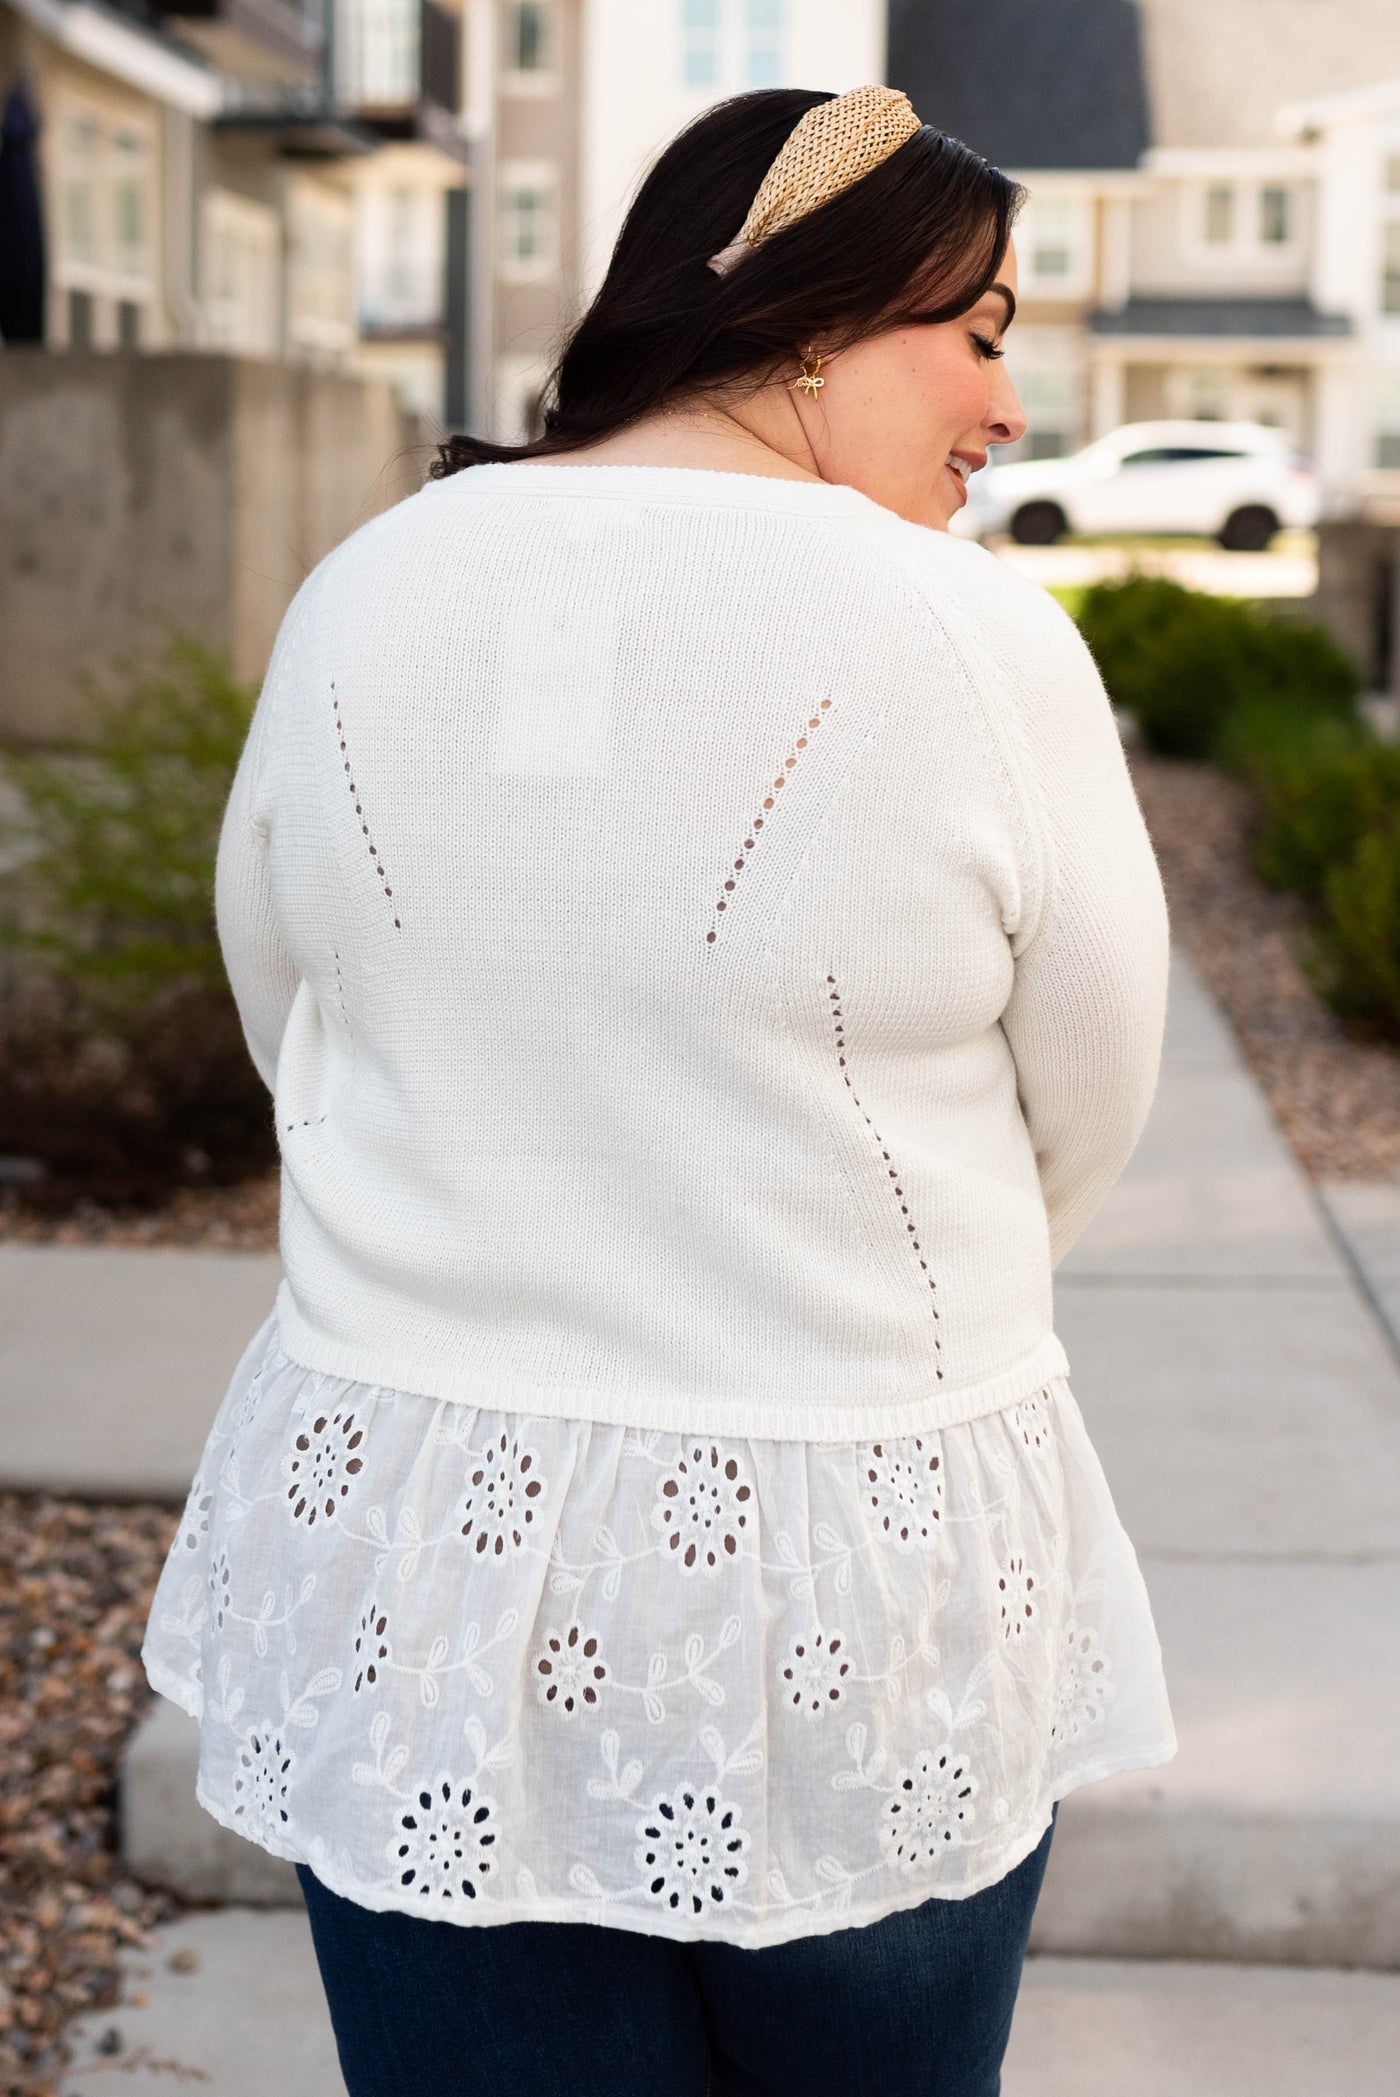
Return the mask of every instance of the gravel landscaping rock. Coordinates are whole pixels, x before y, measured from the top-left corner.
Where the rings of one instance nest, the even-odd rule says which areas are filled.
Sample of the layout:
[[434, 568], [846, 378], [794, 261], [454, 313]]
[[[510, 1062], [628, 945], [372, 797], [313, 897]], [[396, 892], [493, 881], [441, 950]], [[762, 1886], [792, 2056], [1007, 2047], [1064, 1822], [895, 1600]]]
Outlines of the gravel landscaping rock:
[[121, 1990], [120, 1946], [141, 1945], [146, 1928], [186, 1913], [185, 1905], [166, 1891], [146, 1887], [127, 1873], [118, 1851], [117, 1774], [125, 1741], [153, 1700], [138, 1656], [158, 1572], [178, 1527], [179, 1509], [156, 1505], [101, 1506], [44, 1495], [0, 1493], [0, 2089], [6, 2097], [53, 2097], [67, 2053], [59, 2033], [66, 2018], [115, 2006]]

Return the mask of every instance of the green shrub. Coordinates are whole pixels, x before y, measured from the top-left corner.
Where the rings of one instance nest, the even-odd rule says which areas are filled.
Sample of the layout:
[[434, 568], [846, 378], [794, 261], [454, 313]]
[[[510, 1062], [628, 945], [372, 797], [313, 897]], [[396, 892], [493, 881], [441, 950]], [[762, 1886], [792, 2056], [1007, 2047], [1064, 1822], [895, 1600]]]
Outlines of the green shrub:
[[1223, 724], [1236, 708], [1255, 699], [1280, 706], [1298, 705], [1341, 716], [1354, 715], [1360, 681], [1354, 667], [1320, 627], [1274, 621], [1244, 603], [1191, 590], [1163, 577], [1133, 575], [1121, 581], [1097, 583], [1085, 591], [1078, 622], [1114, 701], [1132, 712], [1148, 746], [1164, 754], [1197, 759], [1214, 756]]
[[214, 915], [214, 871], [221, 820], [256, 695], [233, 680], [219, 658], [195, 641], [176, 640], [153, 675], [135, 677], [115, 696], [92, 693], [94, 737], [83, 750], [0, 758], [20, 811], [0, 824], [0, 850], [8, 867], [0, 917], [13, 977], [0, 1004], [0, 1150], [40, 1159], [47, 1175], [24, 1191], [26, 1205], [59, 1214], [83, 1197], [117, 1205], [159, 1204], [178, 1185], [237, 1180], [270, 1167], [276, 1156], [269, 1101], [250, 1059], [222, 963]]
[[1366, 1019], [1390, 1037], [1400, 1041], [1400, 815], [1397, 811], [1386, 825], [1362, 836], [1349, 860], [1329, 868], [1324, 879], [1323, 914], [1302, 963], [1315, 989], [1341, 1017]]
[[123, 1035], [142, 1030], [152, 996], [173, 985], [226, 992], [214, 921], [213, 878], [220, 822], [256, 695], [233, 680], [218, 657], [195, 640], [172, 641], [161, 669], [113, 695], [90, 692], [94, 734], [82, 752], [8, 755], [3, 762], [23, 812], [0, 825], [0, 845], [13, 863], [0, 916], [0, 931], [15, 954], [79, 994], [94, 1019]]
[[1386, 825], [1400, 810], [1400, 746], [1380, 741], [1362, 718], [1319, 714], [1305, 707], [1252, 700], [1241, 707], [1223, 724], [1217, 753], [1221, 762], [1249, 785], [1259, 801], [1262, 819], [1252, 844], [1253, 861], [1266, 881], [1321, 905], [1328, 871], [1350, 860], [1363, 836]]

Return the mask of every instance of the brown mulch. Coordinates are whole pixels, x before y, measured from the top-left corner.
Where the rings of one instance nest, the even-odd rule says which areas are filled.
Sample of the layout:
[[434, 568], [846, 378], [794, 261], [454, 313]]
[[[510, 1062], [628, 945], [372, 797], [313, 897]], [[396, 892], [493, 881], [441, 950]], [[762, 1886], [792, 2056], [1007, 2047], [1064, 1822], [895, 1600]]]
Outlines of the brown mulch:
[[1256, 873], [1247, 854], [1255, 804], [1240, 782], [1206, 764], [1164, 758], [1130, 744], [1129, 764], [1163, 876], [1173, 931], [1227, 1015], [1238, 1046], [1304, 1172], [1312, 1179], [1373, 1181], [1400, 1178], [1400, 1048], [1335, 1017], [1316, 997], [1294, 957], [1294, 945], [1310, 920], [1301, 899], [1269, 888]]
[[276, 1173], [222, 1188], [178, 1189], [165, 1206], [148, 1211], [115, 1211], [89, 1200], [79, 1201], [68, 1214], [55, 1218], [14, 1207], [0, 1212], [0, 1241], [75, 1245], [105, 1244], [141, 1247], [193, 1246], [234, 1251], [276, 1251], [279, 1191]]
[[146, 1888], [126, 1872], [117, 1850], [117, 1774], [126, 1740], [153, 1700], [139, 1655], [156, 1578], [178, 1528], [179, 1511], [160, 1505], [95, 1505], [46, 1494], [0, 1492], [0, 2090], [4, 2097], [53, 2097], [65, 2059], [58, 2034], [66, 2019], [115, 2007], [121, 1996], [120, 1946], [142, 1944], [144, 1930], [187, 1912], [173, 1894]]

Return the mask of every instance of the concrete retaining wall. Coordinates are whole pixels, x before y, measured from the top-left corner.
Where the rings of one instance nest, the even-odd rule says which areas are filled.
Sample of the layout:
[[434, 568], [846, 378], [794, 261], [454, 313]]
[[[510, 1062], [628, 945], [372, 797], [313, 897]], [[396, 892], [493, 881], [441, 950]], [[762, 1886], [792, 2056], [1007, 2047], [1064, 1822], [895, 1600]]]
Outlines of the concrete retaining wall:
[[170, 632], [187, 632], [228, 651], [238, 677], [259, 682], [283, 611], [297, 585], [321, 557], [356, 527], [421, 485], [432, 449], [424, 429], [398, 407], [385, 382], [248, 359], [193, 353], [64, 353], [8, 347], [0, 356], [0, 737], [37, 744], [82, 737], [85, 704], [80, 673], [106, 680], [122, 655], [151, 659]]

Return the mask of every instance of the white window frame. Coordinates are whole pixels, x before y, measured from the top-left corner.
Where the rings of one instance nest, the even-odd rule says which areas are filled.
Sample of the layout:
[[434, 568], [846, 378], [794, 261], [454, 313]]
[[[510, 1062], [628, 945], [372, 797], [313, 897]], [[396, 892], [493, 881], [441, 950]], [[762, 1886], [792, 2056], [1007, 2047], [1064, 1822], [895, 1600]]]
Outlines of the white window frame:
[[[277, 357], [281, 339], [281, 224], [275, 209], [234, 192], [216, 188], [207, 191], [202, 201], [200, 292], [202, 346], [248, 356]], [[261, 275], [268, 296], [257, 294], [249, 301], [247, 280], [226, 291], [218, 280], [220, 265], [232, 248], [241, 248], [245, 258], [252, 258], [252, 277]]]
[[[52, 281], [66, 309], [69, 291], [87, 293], [94, 302], [94, 345], [116, 346], [119, 306], [125, 302], [138, 308], [141, 344], [149, 345], [149, 316], [155, 310], [159, 270], [158, 143], [154, 126], [137, 113], [115, 113], [110, 107], [64, 91], [56, 100], [51, 116], [52, 140], [47, 173], [54, 197]], [[68, 238], [67, 201], [74, 168], [68, 143], [71, 125], [91, 125], [95, 141], [87, 177], [93, 213], [93, 253], [81, 257], [73, 252]], [[118, 251], [117, 204], [123, 140], [137, 145], [136, 167], [143, 201], [143, 244], [138, 257], [122, 258]]]
[[[718, 98], [724, 91], [727, 68], [724, 0], [670, 0], [673, 7], [677, 48], [676, 80], [682, 92], [710, 99]], [[713, 55], [714, 71], [712, 78], [693, 78], [690, 69], [691, 57], [703, 52]], [[701, 13], [714, 19], [702, 21], [696, 19]]]
[[[505, 284], [533, 283], [549, 279], [560, 267], [559, 169], [555, 163], [541, 160], [509, 160], [502, 163], [498, 179], [498, 277]], [[527, 259], [514, 251], [512, 239], [513, 194], [524, 191], [536, 192], [543, 199], [544, 253]]]
[[421, 86], [421, 17], [418, 0], [341, 0], [337, 15], [337, 66], [343, 99], [351, 109], [395, 109], [411, 107], [418, 99]]
[[[1384, 471], [1400, 471], [1400, 366], [1380, 367], [1375, 376], [1372, 452], [1372, 467]], [[1389, 458], [1382, 458], [1383, 445], [1394, 455]]]
[[[287, 243], [284, 298], [285, 338], [289, 348], [339, 362], [350, 354], [357, 343], [354, 206], [348, 194], [309, 181], [289, 184], [286, 209]], [[317, 302], [303, 304], [301, 294], [307, 278], [330, 282], [330, 272], [308, 270], [302, 251], [308, 229], [319, 218], [321, 230], [332, 228], [344, 251], [334, 274], [341, 294], [336, 311], [317, 310]]]
[[[1303, 248], [1304, 184], [1290, 174], [1243, 176], [1219, 173], [1184, 181], [1181, 186], [1181, 235], [1183, 251], [1194, 264], [1224, 272], [1240, 267], [1268, 263], [1298, 264]], [[1262, 239], [1263, 193], [1279, 189], [1287, 194], [1288, 239], [1279, 243]], [[1211, 241], [1205, 236], [1210, 193], [1227, 188], [1232, 194], [1232, 236], [1226, 241]]]
[[561, 90], [560, 42], [562, 30], [559, 14], [558, 0], [530, 0], [530, 4], [537, 5], [541, 13], [544, 63], [538, 68], [519, 68], [512, 63], [513, 35], [516, 0], [509, 0], [505, 12], [501, 89], [504, 94], [519, 99], [544, 99], [558, 95]]
[[[1094, 252], [1093, 198], [1081, 193], [1050, 188], [1032, 194], [1015, 228], [1016, 250], [1023, 297], [1079, 300], [1089, 297], [1093, 288]], [[1036, 269], [1036, 215], [1053, 211], [1067, 213], [1070, 225], [1065, 243], [1069, 258], [1069, 267], [1064, 273], [1045, 273]]]
[[[726, 95], [791, 81], [791, 38], [796, 0], [670, 0], [675, 47], [674, 78], [680, 93], [702, 105]], [[709, 51], [714, 61], [714, 77], [702, 80], [689, 78], [689, 61], [692, 51]], [[764, 67], [760, 78], [754, 62], [760, 52], [776, 53], [776, 71]], [[712, 18], [702, 23], [694, 19], [698, 11]], [[771, 11], [777, 15], [776, 22], [761, 19]]]
[[[1382, 142], [1380, 163], [1377, 173], [1377, 186], [1380, 202], [1374, 283], [1377, 315], [1387, 330], [1400, 324], [1400, 265], [1393, 271], [1389, 266], [1389, 250], [1393, 243], [1400, 242], [1400, 136], [1393, 134]], [[1395, 304], [1388, 304], [1386, 294], [1391, 282], [1396, 282]]]
[[[788, 0], [742, 0], [743, 82], [745, 87], [771, 87], [783, 84], [788, 68], [788, 41], [791, 24]], [[766, 70], [762, 79], [756, 75], [755, 60], [760, 51], [776, 55], [776, 68], [770, 77]], [[759, 18], [771, 12], [777, 19], [770, 22]]]

